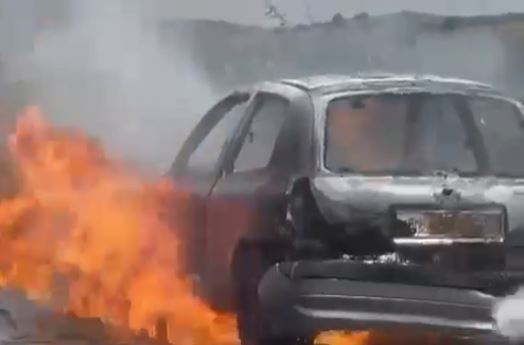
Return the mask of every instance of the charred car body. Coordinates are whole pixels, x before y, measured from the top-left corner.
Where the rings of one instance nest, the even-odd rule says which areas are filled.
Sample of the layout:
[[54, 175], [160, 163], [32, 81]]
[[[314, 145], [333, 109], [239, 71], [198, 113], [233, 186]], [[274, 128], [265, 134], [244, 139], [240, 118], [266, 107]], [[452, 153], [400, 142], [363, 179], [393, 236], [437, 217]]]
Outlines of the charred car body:
[[312, 339], [319, 332], [331, 330], [356, 330], [407, 326], [465, 337], [490, 337], [498, 332], [491, 311], [498, 297], [513, 291], [524, 278], [524, 137], [524, 118], [521, 104], [485, 84], [429, 76], [365, 75], [317, 77], [265, 83], [232, 93], [214, 106], [201, 120], [179, 152], [169, 175], [192, 196], [187, 238], [187, 269], [198, 276], [203, 295], [217, 308], [236, 309], [240, 337], [245, 345]]

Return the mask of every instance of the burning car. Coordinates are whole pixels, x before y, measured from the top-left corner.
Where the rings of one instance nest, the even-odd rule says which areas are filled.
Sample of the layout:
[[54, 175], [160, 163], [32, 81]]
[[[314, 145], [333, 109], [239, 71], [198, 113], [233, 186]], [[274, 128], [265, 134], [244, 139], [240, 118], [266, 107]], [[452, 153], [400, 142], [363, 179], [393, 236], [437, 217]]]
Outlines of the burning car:
[[386, 330], [401, 326], [465, 338], [489, 339], [498, 333], [492, 314], [497, 298], [513, 291], [524, 279], [524, 109], [520, 103], [489, 85], [475, 82], [431, 76], [371, 75], [323, 76], [263, 83], [234, 92], [221, 100], [199, 121], [180, 151], [169, 173], [179, 188], [190, 195], [184, 246], [186, 269], [197, 277], [199, 291], [214, 308], [237, 311], [239, 335], [243, 344], [288, 343], [313, 340], [318, 333], [334, 330]]

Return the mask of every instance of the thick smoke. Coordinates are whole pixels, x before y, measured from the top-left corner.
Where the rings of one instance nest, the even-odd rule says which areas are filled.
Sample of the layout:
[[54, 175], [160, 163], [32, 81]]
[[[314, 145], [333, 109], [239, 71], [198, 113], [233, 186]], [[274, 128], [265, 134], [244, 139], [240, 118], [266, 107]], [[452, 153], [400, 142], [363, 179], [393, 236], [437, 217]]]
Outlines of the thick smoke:
[[364, 71], [377, 71], [407, 73], [425, 73], [472, 79], [495, 84], [500, 87], [511, 88], [518, 94], [524, 92], [520, 76], [514, 69], [521, 61], [517, 44], [512, 45], [510, 37], [504, 30], [505, 25], [495, 28], [490, 25], [464, 25], [454, 30], [452, 21], [446, 25], [445, 17], [420, 14], [399, 13], [385, 16], [349, 19], [340, 17], [332, 22], [278, 30], [267, 30], [237, 26], [227, 26], [220, 23], [199, 23], [195, 49], [197, 58], [208, 68], [213, 78], [219, 84], [235, 85], [254, 81], [287, 77], [301, 77], [313, 74], [352, 74]]
[[203, 111], [213, 102], [212, 92], [204, 78], [190, 60], [182, 43], [170, 42], [170, 49], [159, 39], [157, 22], [150, 2], [135, 0], [75, 0], [66, 2], [70, 17], [67, 24], [57, 29], [41, 32], [32, 53], [10, 68], [17, 72], [16, 76], [36, 84], [35, 100], [55, 122], [86, 130], [92, 135], [100, 137], [112, 152], [156, 170], [164, 169], [170, 164], [180, 144]]
[[501, 334], [515, 341], [520, 341], [524, 339], [524, 288], [521, 288], [518, 292], [513, 295], [507, 297], [502, 300], [495, 306], [493, 316], [497, 324], [497, 326]]

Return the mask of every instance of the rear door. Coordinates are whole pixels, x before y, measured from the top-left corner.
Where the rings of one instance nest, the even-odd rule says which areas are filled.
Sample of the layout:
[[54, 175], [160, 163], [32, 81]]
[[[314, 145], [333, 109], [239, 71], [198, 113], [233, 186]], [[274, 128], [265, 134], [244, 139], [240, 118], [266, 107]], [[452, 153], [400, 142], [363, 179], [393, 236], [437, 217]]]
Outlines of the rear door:
[[300, 125], [296, 112], [292, 111], [292, 99], [282, 94], [269, 92], [261, 92], [256, 95], [251, 108], [236, 137], [233, 145], [224, 162], [224, 170], [221, 177], [213, 188], [208, 200], [207, 211], [208, 216], [206, 230], [208, 245], [205, 252], [206, 262], [203, 274], [204, 284], [211, 294], [230, 297], [231, 288], [230, 265], [234, 249], [240, 238], [247, 237], [262, 239], [272, 237], [277, 229], [279, 211], [283, 203], [287, 186], [292, 175], [299, 170], [301, 153], [300, 140]]
[[206, 200], [220, 173], [221, 162], [233, 135], [238, 128], [248, 106], [251, 95], [251, 92], [236, 92], [219, 101], [202, 119], [191, 133], [181, 149], [169, 173], [177, 188], [184, 196], [184, 205], [173, 205], [176, 220], [174, 220], [177, 230], [181, 232], [183, 245], [181, 249], [184, 253], [180, 256], [187, 261], [183, 264], [189, 273], [196, 273], [200, 271], [202, 266], [202, 257], [201, 252], [205, 251], [206, 241], [205, 234]]

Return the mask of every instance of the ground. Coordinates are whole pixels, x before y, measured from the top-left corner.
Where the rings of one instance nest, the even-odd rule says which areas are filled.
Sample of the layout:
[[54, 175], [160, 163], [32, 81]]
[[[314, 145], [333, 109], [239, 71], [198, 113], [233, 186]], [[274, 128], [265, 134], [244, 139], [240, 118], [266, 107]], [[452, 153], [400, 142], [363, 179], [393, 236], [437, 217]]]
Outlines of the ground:
[[144, 334], [138, 335], [132, 333], [127, 330], [121, 330], [104, 324], [100, 319], [92, 318], [79, 318], [73, 315], [56, 314], [45, 308], [28, 300], [21, 294], [14, 291], [2, 291], [0, 295], [0, 344], [43, 344], [66, 345], [108, 345], [117, 344], [122, 345], [126, 344], [133, 345], [156, 345], [165, 344], [166, 342], [151, 338]]

